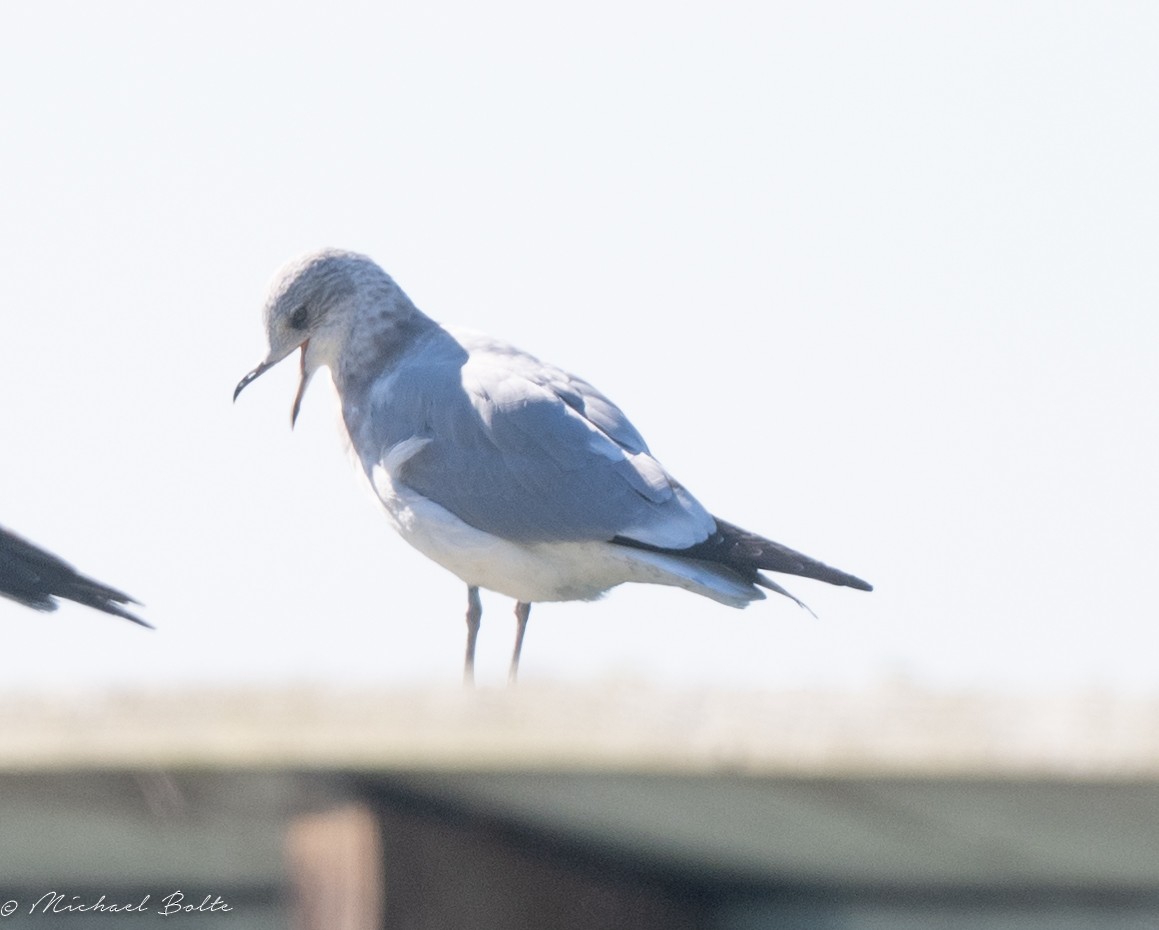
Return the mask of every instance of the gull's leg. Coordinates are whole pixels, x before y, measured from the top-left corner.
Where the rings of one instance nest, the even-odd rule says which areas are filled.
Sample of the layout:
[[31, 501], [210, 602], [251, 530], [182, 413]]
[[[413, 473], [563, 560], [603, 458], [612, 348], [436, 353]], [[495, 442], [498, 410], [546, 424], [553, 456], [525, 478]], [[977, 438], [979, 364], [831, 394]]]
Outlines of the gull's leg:
[[468, 631], [465, 656], [464, 679], [465, 684], [474, 684], [474, 663], [476, 642], [481, 622], [482, 610], [478, 587], [468, 586], [468, 609], [466, 615]]
[[517, 679], [518, 669], [522, 646], [530, 611], [531, 603], [517, 602], [515, 609], [517, 624], [516, 636], [509, 674], [509, 683], [515, 683]]

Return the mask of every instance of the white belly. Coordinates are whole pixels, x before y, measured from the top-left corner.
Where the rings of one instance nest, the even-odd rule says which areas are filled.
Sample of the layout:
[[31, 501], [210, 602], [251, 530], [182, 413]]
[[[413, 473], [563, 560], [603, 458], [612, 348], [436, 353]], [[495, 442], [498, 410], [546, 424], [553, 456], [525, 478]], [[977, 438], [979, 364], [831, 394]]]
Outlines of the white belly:
[[628, 581], [680, 586], [737, 608], [764, 596], [760, 591], [703, 564], [602, 541], [522, 543], [505, 540], [472, 527], [442, 507], [400, 483], [394, 483], [385, 467], [375, 466], [370, 479], [398, 533], [416, 549], [469, 584], [494, 591], [524, 602], [586, 600], [597, 598], [613, 587]]

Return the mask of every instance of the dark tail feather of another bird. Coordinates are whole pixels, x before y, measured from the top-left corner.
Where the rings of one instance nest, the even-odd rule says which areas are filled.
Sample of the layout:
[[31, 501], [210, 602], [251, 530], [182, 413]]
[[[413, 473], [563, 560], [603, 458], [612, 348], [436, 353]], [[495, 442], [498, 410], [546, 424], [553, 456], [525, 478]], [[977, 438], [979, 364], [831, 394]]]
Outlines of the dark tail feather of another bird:
[[55, 598], [64, 598], [106, 613], [123, 618], [152, 629], [150, 624], [126, 610], [122, 605], [139, 603], [125, 593], [80, 574], [68, 563], [0, 526], [0, 595], [35, 609], [45, 611], [55, 611], [59, 605]]
[[783, 545], [757, 535], [715, 517], [717, 530], [703, 542], [684, 549], [672, 549], [653, 546], [623, 537], [613, 538], [615, 543], [715, 564], [728, 568], [749, 583], [774, 591], [788, 597], [806, 609], [806, 605], [774, 581], [763, 575], [760, 571], [772, 571], [809, 578], [836, 585], [871, 591], [873, 586], [857, 577], [832, 567]]

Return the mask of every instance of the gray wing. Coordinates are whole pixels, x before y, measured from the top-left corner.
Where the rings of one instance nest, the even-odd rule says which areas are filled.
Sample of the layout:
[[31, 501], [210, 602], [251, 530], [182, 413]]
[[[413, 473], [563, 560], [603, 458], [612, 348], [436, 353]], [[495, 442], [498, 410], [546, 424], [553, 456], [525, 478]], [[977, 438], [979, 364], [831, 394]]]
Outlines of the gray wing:
[[378, 454], [381, 462], [395, 444], [419, 438], [427, 442], [399, 468], [394, 478], [448, 510], [472, 526], [507, 539], [524, 542], [610, 540], [618, 535], [656, 546], [681, 548], [702, 541], [716, 528], [712, 517], [652, 458], [641, 436], [617, 407], [590, 384], [501, 343], [479, 337], [463, 337], [450, 352], [447, 344], [415, 353], [376, 392], [370, 413], [377, 436], [385, 441]]

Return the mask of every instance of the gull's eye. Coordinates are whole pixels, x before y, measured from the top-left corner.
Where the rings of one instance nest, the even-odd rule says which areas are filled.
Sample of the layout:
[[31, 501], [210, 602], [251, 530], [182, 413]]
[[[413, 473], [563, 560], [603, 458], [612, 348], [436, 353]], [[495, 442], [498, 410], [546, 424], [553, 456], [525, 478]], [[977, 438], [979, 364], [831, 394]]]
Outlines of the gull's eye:
[[302, 330], [306, 328], [308, 316], [306, 305], [301, 305], [291, 315], [288, 322], [290, 327], [295, 330]]

